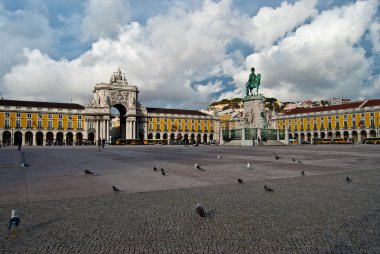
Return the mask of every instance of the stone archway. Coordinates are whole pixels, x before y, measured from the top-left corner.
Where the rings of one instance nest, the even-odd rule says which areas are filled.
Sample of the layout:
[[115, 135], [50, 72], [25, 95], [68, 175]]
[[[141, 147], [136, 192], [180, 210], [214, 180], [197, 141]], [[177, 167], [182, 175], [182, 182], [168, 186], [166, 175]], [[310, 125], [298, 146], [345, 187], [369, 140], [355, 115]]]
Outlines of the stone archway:
[[25, 133], [25, 145], [29, 146], [33, 146], [33, 133], [29, 131]]
[[76, 135], [76, 145], [82, 145], [83, 143], [83, 134], [80, 132], [79, 131]]
[[72, 132], [68, 132], [66, 135], [66, 139], [65, 144], [69, 146], [72, 146], [73, 144], [73, 134]]
[[46, 145], [53, 145], [54, 141], [54, 134], [52, 132], [48, 132], [46, 135]]
[[56, 135], [56, 138], [55, 145], [59, 145], [59, 146], [63, 145], [63, 140], [64, 136], [62, 132], [58, 132]]
[[22, 146], [22, 133], [20, 131], [16, 131], [14, 134], [13, 140], [13, 144], [17, 146], [17, 145], [21, 144]]
[[11, 134], [9, 131], [4, 131], [2, 137], [2, 141], [4, 146], [10, 146], [11, 144], [12, 135]]
[[[89, 123], [95, 130], [95, 140], [104, 140], [108, 141], [111, 135], [111, 139], [143, 139], [145, 134], [144, 130], [147, 129], [147, 124], [146, 120], [147, 116], [147, 109], [142, 106], [138, 101], [138, 94], [139, 92], [136, 86], [129, 85], [124, 72], [123, 74], [119, 68], [118, 71], [114, 72], [111, 76], [109, 83], [100, 83], [96, 84], [93, 91], [94, 97], [89, 103], [86, 108], [86, 113]], [[119, 125], [113, 127], [120, 131], [111, 133], [112, 128], [110, 128], [111, 120], [114, 116], [119, 118]], [[112, 112], [112, 108], [117, 109], [118, 113]]]
[[147, 137], [150, 141], [151, 140], [153, 139], [153, 133], [149, 133]]

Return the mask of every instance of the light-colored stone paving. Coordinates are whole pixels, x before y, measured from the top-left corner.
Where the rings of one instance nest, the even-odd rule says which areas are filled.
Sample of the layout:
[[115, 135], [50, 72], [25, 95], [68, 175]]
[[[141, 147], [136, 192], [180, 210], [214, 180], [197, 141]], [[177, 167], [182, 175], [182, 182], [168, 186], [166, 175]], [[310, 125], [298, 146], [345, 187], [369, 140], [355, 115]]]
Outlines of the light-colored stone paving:
[[[380, 146], [320, 146], [266, 147], [230, 147], [214, 146], [194, 147], [172, 146], [143, 146], [109, 147], [99, 150], [94, 147], [23, 147], [24, 158], [30, 167], [21, 168], [20, 154], [15, 147], [0, 148], [0, 220], [3, 225], [0, 230], [0, 253], [380, 253], [380, 179], [379, 158]], [[15, 238], [10, 235], [7, 226], [11, 209], [16, 209], [22, 218]], [[199, 201], [209, 212], [208, 218], [198, 217], [193, 210]], [[166, 169], [167, 177], [153, 171], [153, 166]], [[276, 190], [272, 194], [264, 191], [264, 183]], [[92, 176], [83, 175], [84, 167], [96, 173]], [[112, 184], [123, 191], [117, 194], [112, 192]], [[201, 165], [204, 171], [194, 169], [195, 162]], [[237, 178], [243, 178], [246, 183], [238, 184]], [[277, 153], [281, 158], [275, 161], [273, 153]], [[347, 175], [353, 179], [351, 183], [345, 181]], [[251, 162], [252, 168], [246, 168], [247, 162]], [[301, 177], [301, 170], [305, 170], [306, 176]]]

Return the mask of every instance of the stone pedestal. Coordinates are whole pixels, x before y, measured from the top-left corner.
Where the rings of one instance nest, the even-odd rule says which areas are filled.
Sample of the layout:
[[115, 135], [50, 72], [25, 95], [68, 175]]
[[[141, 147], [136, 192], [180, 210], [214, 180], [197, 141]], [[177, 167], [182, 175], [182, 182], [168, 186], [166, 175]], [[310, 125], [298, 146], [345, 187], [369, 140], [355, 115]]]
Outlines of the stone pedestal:
[[244, 110], [243, 111], [243, 123], [245, 127], [250, 128], [267, 128], [265, 113], [264, 107], [265, 97], [262, 95], [251, 95], [253, 96], [248, 96], [243, 99]]

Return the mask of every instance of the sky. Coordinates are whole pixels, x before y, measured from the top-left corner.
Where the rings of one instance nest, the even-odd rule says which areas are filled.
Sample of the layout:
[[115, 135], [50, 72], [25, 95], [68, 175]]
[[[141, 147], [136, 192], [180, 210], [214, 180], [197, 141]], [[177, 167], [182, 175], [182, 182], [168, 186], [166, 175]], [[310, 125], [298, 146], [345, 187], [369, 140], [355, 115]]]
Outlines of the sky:
[[259, 92], [267, 97], [274, 97], [281, 101], [324, 100], [335, 97], [354, 100], [380, 98], [380, 17], [379, 0], [285, 0], [191, 0], [86, 0], [0, 0], [0, 97], [7, 99], [78, 103], [86, 106], [93, 97], [93, 88], [97, 83], [109, 82], [111, 75], [119, 68], [125, 73], [129, 85], [138, 86], [140, 103], [146, 107], [193, 109], [205, 108], [213, 101], [245, 96], [245, 86], [252, 66], [262, 77]]

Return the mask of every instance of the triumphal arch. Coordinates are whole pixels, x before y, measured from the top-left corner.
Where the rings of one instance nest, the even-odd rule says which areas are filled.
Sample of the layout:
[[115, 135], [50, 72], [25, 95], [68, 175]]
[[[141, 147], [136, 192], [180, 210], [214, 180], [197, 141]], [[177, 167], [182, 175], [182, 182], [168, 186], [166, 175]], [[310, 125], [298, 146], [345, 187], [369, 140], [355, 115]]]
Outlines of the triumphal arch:
[[111, 108], [114, 107], [118, 109], [120, 113], [120, 138], [130, 140], [144, 138], [140, 135], [144, 135], [144, 126], [146, 125], [147, 111], [139, 102], [138, 97], [139, 91], [136, 86], [129, 85], [124, 72], [123, 74], [120, 69], [113, 73], [109, 83], [99, 83], [95, 85], [93, 92], [93, 98], [86, 107], [86, 119], [88, 128], [89, 138], [96, 141], [106, 139], [104, 140], [109, 140], [110, 134]]

